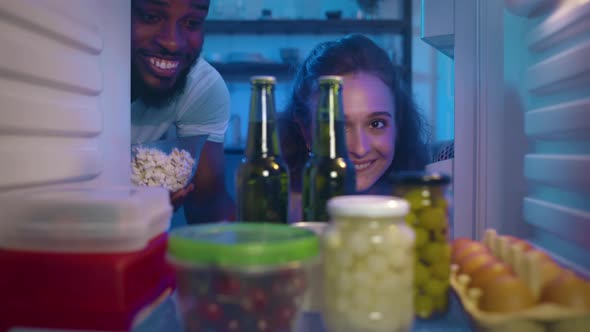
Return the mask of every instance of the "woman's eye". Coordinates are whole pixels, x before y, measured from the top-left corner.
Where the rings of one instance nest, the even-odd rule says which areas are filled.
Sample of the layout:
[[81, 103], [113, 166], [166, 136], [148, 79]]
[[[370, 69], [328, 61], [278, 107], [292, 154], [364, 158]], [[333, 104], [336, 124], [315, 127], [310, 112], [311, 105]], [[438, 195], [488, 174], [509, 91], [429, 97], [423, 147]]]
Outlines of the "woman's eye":
[[385, 126], [385, 122], [382, 120], [375, 120], [370, 123], [370, 127], [376, 129], [383, 128]]

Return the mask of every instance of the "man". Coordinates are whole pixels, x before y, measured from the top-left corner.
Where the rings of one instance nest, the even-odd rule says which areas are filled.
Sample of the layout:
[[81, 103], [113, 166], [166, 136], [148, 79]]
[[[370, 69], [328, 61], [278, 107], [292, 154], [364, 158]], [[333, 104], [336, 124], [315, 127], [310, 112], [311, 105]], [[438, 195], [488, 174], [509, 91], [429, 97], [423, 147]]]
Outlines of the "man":
[[181, 141], [197, 135], [209, 135], [200, 155], [196, 173], [191, 184], [184, 189], [171, 194], [171, 201], [176, 209], [184, 203], [188, 223], [233, 219], [235, 207], [225, 187], [223, 141], [230, 114], [229, 92], [219, 73], [200, 57], [204, 39], [203, 24], [208, 12], [210, 0], [132, 0], [131, 92], [132, 144], [145, 143], [176, 135]]

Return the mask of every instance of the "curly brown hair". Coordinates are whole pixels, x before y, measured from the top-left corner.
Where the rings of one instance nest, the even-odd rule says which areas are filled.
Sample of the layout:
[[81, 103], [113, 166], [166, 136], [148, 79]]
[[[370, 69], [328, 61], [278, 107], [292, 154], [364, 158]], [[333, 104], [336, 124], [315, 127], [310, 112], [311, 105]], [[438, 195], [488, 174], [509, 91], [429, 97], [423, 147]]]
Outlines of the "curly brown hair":
[[318, 91], [317, 81], [320, 76], [327, 75], [345, 75], [360, 72], [366, 72], [374, 75], [381, 79], [390, 89], [394, 97], [395, 113], [395, 119], [397, 134], [394, 159], [390, 167], [377, 183], [382, 183], [390, 178], [391, 173], [406, 170], [423, 170], [429, 159], [426, 146], [427, 134], [425, 123], [406, 87], [399, 69], [392, 62], [385, 51], [367, 37], [359, 34], [352, 34], [335, 41], [324, 42], [316, 46], [299, 68], [295, 75], [292, 92], [286, 108], [279, 116], [279, 131], [282, 154], [290, 169], [291, 181], [291, 190], [296, 191], [301, 191], [301, 172], [309, 154], [306, 143], [305, 137], [310, 137], [311, 119], [312, 112], [310, 100]]

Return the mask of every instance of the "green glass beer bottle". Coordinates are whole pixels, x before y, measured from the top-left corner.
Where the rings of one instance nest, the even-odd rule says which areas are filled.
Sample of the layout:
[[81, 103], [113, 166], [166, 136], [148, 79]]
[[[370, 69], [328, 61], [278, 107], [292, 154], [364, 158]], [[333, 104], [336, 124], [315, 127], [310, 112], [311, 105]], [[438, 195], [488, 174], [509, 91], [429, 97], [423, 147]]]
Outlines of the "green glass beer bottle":
[[342, 78], [338, 76], [321, 76], [319, 79], [320, 97], [313, 124], [312, 150], [311, 155], [304, 167], [302, 176], [303, 178], [302, 195], [303, 217], [304, 221], [328, 221], [328, 215], [326, 209], [326, 204], [329, 199], [336, 196], [354, 194], [356, 190], [356, 178], [354, 166], [348, 155], [345, 139], [345, 132], [342, 99]]
[[274, 94], [275, 78], [271, 76], [253, 76], [251, 80], [251, 95], [247, 143], [244, 157], [238, 167], [236, 177], [237, 215], [238, 221], [249, 221], [279, 223], [288, 223], [288, 217], [289, 177], [287, 167], [280, 155], [280, 149], [275, 117], [275, 105]]

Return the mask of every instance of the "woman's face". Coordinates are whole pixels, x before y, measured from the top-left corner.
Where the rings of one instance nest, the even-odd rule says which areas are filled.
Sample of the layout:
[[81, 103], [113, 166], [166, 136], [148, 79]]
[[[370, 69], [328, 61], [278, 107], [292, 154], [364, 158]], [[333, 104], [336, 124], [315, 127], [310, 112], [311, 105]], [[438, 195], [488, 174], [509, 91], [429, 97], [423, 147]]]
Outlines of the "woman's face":
[[386, 171], [392, 163], [395, 151], [396, 130], [394, 100], [391, 91], [383, 81], [373, 74], [362, 72], [343, 76], [343, 104], [344, 108], [347, 146], [350, 158], [355, 165], [358, 191], [365, 191], [375, 184]]

